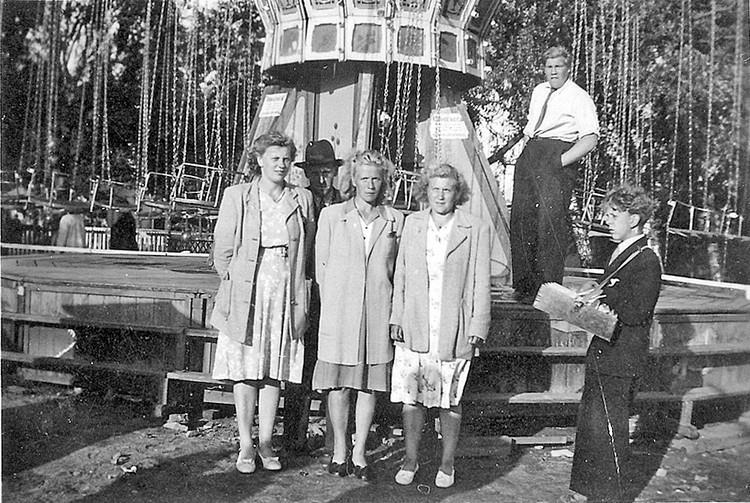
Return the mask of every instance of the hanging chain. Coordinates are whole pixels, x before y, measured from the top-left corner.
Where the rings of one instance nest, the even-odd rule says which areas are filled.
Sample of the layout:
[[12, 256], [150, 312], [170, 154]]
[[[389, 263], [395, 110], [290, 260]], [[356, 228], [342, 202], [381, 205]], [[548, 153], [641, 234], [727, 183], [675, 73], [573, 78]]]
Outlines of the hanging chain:
[[710, 41], [709, 70], [708, 70], [709, 86], [707, 100], [706, 150], [706, 158], [703, 173], [703, 192], [702, 203], [704, 207], [708, 207], [708, 192], [710, 167], [712, 162], [711, 158], [712, 136], [711, 136], [713, 108], [714, 76], [714, 72], [716, 47], [716, 13], [717, 9], [716, 0], [711, 0], [711, 18]]
[[[654, 149], [653, 126], [653, 110], [650, 110], [650, 113], [648, 114], [649, 134], [649, 156], [650, 178], [650, 182], [651, 194], [655, 194], [656, 190], [656, 186], [655, 173], [656, 171], [654, 163]], [[653, 95], [651, 93], [649, 96], [649, 103], [651, 104], [653, 99]]]
[[735, 20], [737, 27], [735, 31], [734, 66], [734, 87], [732, 136], [736, 139], [733, 143], [734, 171], [734, 180], [730, 184], [730, 190], [728, 196], [728, 203], [732, 203], [731, 207], [737, 208], [739, 204], [740, 168], [741, 152], [742, 128], [741, 115], [742, 117], [743, 66], [742, 55], [743, 39], [742, 30], [739, 28], [743, 13], [743, 2], [737, 1], [736, 5], [737, 13]]
[[177, 97], [177, 87], [180, 76], [178, 72], [178, 37], [179, 33], [178, 26], [179, 25], [177, 7], [174, 3], [171, 7], [171, 19], [173, 31], [172, 39], [172, 48], [171, 67], [172, 71], [171, 102], [171, 111], [172, 141], [168, 143], [171, 150], [168, 155], [173, 171], [178, 164], [178, 147], [180, 144], [180, 124], [181, 114], [178, 108]]
[[389, 92], [390, 68], [391, 64], [387, 61], [385, 64], [385, 73], [383, 99], [380, 115], [378, 118], [380, 129], [380, 153], [384, 155], [387, 149], [385, 142], [386, 128], [388, 126], [387, 114], [386, 110], [388, 102]]
[[[435, 74], [435, 100], [433, 117], [434, 125], [433, 131], [435, 135], [434, 140], [434, 148], [435, 150], [433, 162], [438, 165], [441, 160], [441, 127], [440, 110], [441, 96], [440, 73], [440, 58], [439, 49], [436, 55]], [[435, 27], [435, 36], [438, 37], [437, 27]], [[439, 39], [436, 45], [439, 48]]]
[[415, 121], [414, 156], [414, 171], [418, 171], [419, 167], [419, 122], [421, 114], [422, 81], [422, 65], [418, 65], [417, 68], [416, 101], [415, 108]]
[[[111, 38], [107, 30], [106, 32], [103, 47], [104, 56], [103, 61], [103, 102], [102, 106], [103, 110], [102, 145], [101, 160], [102, 158], [102, 179], [111, 180], [111, 169], [109, 145], [108, 92], [109, 56]], [[104, 27], [111, 26], [111, 18], [112, 12], [110, 0], [106, 0], [105, 5]]]
[[93, 97], [94, 95], [92, 130], [92, 147], [91, 170], [92, 176], [101, 176], [96, 169], [97, 156], [99, 136], [100, 131], [99, 126], [101, 120], [100, 109], [100, 105], [103, 74], [102, 76], [103, 56], [104, 51], [103, 47], [106, 27], [104, 17], [105, 0], [101, 0], [97, 6], [95, 3], [95, 25], [96, 27], [94, 68], [94, 86]]
[[140, 110], [138, 140], [138, 178], [141, 182], [145, 180], [148, 154], [149, 118], [150, 114], [148, 108], [148, 91], [150, 87], [149, 79], [150, 79], [150, 41], [152, 6], [152, 0], [147, 0], [147, 11], [144, 35], [144, 49], [140, 97]]
[[636, 124], [638, 144], [638, 150], [636, 156], [636, 184], [641, 186], [643, 166], [643, 155], [645, 139], [643, 120], [643, 103], [640, 79], [640, 12], [638, 12], [635, 17], [634, 21], [635, 25], [634, 31], [635, 35], [634, 66], [633, 72], [636, 89], [636, 103], [635, 107], [636, 113]]
[[687, 165], [688, 177], [688, 201], [692, 207], [694, 203], [693, 157], [694, 115], [693, 76], [693, 34], [692, 11], [692, 0], [687, 0], [687, 5], [686, 9], [688, 48], [687, 55], [688, 97], [687, 95], [688, 115], [688, 161]]
[[[677, 85], [675, 104], [675, 115], [672, 150], [670, 179], [669, 192], [669, 199], [674, 198], [674, 189], [676, 174], [676, 160], [680, 106], [680, 99], [682, 88], [682, 73], [684, 45], [684, 32], [685, 4], [686, 0], [682, 0], [680, 14], [680, 30], [679, 43]], [[666, 245], [665, 247], [665, 255], [666, 253]]]

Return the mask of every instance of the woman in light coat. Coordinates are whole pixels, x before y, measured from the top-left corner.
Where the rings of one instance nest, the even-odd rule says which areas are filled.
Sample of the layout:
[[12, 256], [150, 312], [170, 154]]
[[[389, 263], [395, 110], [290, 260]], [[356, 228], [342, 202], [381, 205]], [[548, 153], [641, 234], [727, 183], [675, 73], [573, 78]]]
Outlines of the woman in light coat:
[[266, 470], [281, 470], [281, 465], [271, 446], [272, 435], [282, 381], [301, 383], [304, 349], [303, 335], [306, 327], [307, 295], [304, 266], [314, 227], [312, 216], [312, 195], [308, 190], [287, 184], [285, 179], [295, 155], [295, 148], [291, 139], [278, 132], [271, 132], [256, 138], [252, 147], [261, 175], [252, 182], [233, 186], [225, 189], [214, 233], [214, 265], [221, 279], [211, 319], [212, 324], [219, 330], [213, 373], [214, 378], [232, 382], [240, 440], [240, 449], [236, 464], [237, 470], [243, 473], [254, 473], [256, 452], [252, 442], [252, 431], [257, 399], [258, 403], [259, 428], [257, 454]]
[[407, 485], [412, 482], [419, 466], [417, 456], [424, 420], [424, 408], [439, 408], [442, 439], [442, 459], [435, 480], [436, 486], [444, 488], [453, 485], [455, 476], [454, 456], [459, 434], [462, 410], [460, 402], [476, 345], [484, 341], [488, 333], [490, 318], [490, 229], [488, 224], [455, 206], [468, 201], [468, 189], [462, 176], [453, 166], [443, 164], [423, 171], [418, 187], [421, 199], [429, 202], [429, 208], [409, 216], [406, 221], [395, 272], [391, 334], [396, 343], [393, 371], [391, 401], [403, 403], [403, 417], [406, 453], [403, 465], [396, 476], [396, 483]]
[[[389, 391], [393, 348], [389, 335], [389, 319], [391, 311], [392, 279], [404, 218], [400, 212], [383, 204], [394, 166], [377, 151], [364, 151], [356, 154], [342, 169], [349, 171], [355, 191], [354, 197], [345, 202], [326, 207], [321, 211], [315, 244], [316, 278], [320, 286], [321, 314], [319, 326], [318, 357], [313, 377], [313, 389], [328, 391], [327, 403], [333, 432], [334, 451], [327, 471], [345, 476], [351, 473], [366, 481], [372, 477], [365, 455], [365, 446], [376, 403], [376, 393]], [[347, 453], [346, 435], [351, 390], [356, 392], [356, 436], [350, 460]]]

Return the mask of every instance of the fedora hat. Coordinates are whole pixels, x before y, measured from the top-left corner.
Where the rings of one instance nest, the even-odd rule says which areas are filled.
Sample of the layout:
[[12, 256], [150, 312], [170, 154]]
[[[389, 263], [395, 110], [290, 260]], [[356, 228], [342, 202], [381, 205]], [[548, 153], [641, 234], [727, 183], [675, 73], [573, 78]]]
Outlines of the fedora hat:
[[324, 140], [310, 141], [307, 145], [305, 151], [305, 160], [294, 164], [300, 167], [306, 169], [312, 165], [318, 165], [332, 163], [338, 166], [343, 164], [342, 160], [336, 158], [332, 145], [328, 140], [322, 139]]

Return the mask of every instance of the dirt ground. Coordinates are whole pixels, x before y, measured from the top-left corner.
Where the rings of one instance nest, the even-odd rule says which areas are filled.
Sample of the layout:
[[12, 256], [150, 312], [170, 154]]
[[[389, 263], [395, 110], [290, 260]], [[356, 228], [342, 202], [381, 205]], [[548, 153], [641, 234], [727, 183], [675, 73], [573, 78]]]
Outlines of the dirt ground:
[[[415, 485], [401, 487], [392, 482], [403, 455], [403, 440], [396, 435], [381, 439], [371, 458], [377, 477], [375, 483], [333, 476], [324, 471], [327, 458], [322, 447], [309, 454], [283, 458], [285, 469], [276, 473], [260, 471], [248, 476], [237, 473], [233, 464], [237, 449], [237, 433], [232, 416], [209, 420], [190, 434], [165, 428], [163, 419], [150, 418], [149, 407], [114, 396], [94, 395], [72, 389], [17, 382], [4, 377], [2, 388], [2, 500], [9, 502], [254, 502], [258, 503], [301, 502], [555, 502], [566, 494], [571, 461], [567, 456], [574, 446], [499, 448], [490, 456], [469, 455], [456, 459], [457, 483], [448, 490], [435, 488], [433, 481], [437, 465], [430, 457], [435, 447], [427, 444]], [[638, 468], [632, 487], [637, 501], [750, 501], [750, 433], [729, 422], [703, 426], [699, 441], [647, 438], [633, 444]], [[321, 417], [310, 424], [313, 443], [323, 445]], [[542, 430], [573, 437], [575, 428], [568, 426]]]

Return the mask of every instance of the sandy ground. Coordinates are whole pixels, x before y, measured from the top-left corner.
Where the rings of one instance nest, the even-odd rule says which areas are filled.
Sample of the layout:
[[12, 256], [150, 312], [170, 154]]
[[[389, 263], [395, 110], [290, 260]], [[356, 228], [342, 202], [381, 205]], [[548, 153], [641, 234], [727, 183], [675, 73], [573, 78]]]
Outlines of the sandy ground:
[[[416, 483], [404, 488], [391, 481], [404, 452], [401, 437], [382, 438], [371, 460], [378, 477], [375, 483], [333, 476], [324, 471], [327, 459], [322, 448], [305, 455], [283, 458], [285, 470], [276, 473], [260, 471], [250, 475], [240, 475], [233, 467], [238, 445], [233, 417], [213, 419], [189, 435], [163, 427], [164, 420], [150, 418], [148, 407], [114, 397], [90, 395], [67, 389], [13, 382], [5, 377], [2, 390], [2, 500], [9, 502], [244, 502], [267, 503], [292, 502], [434, 502], [556, 502], [566, 493], [572, 459], [557, 455], [561, 449], [573, 450], [573, 445], [538, 448], [500, 449], [494, 456], [468, 456], [457, 459], [457, 484], [448, 490], [435, 488], [433, 481], [437, 465], [433, 458], [434, 446], [426, 445]], [[736, 437], [737, 425], [726, 423], [706, 426], [701, 430], [703, 440], [715, 437], [712, 450], [700, 454], [698, 441], [659, 438], [641, 442], [634, 447], [639, 469], [633, 488], [637, 501], [750, 501], [750, 434]], [[310, 426], [320, 445], [320, 419]], [[574, 435], [574, 427], [558, 428], [555, 434]]]

